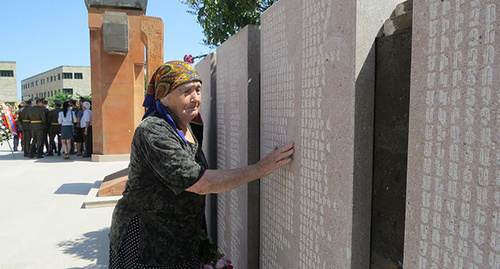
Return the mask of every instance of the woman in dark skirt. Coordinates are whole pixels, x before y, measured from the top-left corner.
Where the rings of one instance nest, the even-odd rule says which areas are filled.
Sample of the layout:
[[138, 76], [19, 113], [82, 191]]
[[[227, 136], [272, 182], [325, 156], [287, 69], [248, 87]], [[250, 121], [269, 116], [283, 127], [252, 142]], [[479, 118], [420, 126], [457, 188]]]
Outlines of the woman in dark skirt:
[[74, 112], [69, 108], [70, 106], [68, 101], [63, 103], [63, 109], [59, 112], [58, 121], [61, 125], [61, 137], [63, 150], [65, 154], [64, 159], [70, 159], [69, 155], [73, 138], [73, 124], [76, 123], [76, 116]]
[[193, 66], [185, 62], [173, 61], [161, 65], [154, 74], [148, 87], [144, 106], [148, 108], [143, 120], [136, 128], [132, 143], [129, 170], [129, 176], [123, 196], [115, 208], [110, 231], [110, 268], [126, 269], [131, 268], [200, 268], [199, 251], [200, 240], [199, 235], [204, 226], [204, 218], [205, 194], [225, 192], [264, 176], [290, 162], [290, 158], [294, 151], [292, 143], [276, 149], [256, 164], [231, 170], [209, 170], [202, 150], [190, 127], [190, 122], [197, 116], [201, 102], [201, 81]]

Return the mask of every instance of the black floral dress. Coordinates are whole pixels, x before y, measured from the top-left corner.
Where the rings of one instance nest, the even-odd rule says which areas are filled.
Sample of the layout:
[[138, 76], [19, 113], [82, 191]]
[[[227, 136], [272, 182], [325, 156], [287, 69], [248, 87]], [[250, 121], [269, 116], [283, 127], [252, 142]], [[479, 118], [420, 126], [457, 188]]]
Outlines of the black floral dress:
[[185, 191], [199, 180], [207, 168], [207, 163], [201, 149], [197, 143], [184, 142], [176, 132], [158, 113], [154, 112], [140, 123], [135, 132], [132, 145], [129, 168], [129, 179], [124, 192], [114, 211], [110, 233], [110, 268], [199, 268], [198, 256], [199, 234], [204, 224], [204, 218], [205, 196]]

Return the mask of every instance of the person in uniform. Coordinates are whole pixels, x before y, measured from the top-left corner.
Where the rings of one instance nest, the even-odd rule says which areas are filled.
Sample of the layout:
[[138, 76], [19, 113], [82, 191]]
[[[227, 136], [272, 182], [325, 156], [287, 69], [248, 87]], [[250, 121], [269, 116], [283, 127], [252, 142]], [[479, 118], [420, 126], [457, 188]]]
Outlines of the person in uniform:
[[46, 109], [43, 104], [43, 98], [41, 98], [36, 100], [36, 106], [33, 106], [28, 112], [28, 118], [31, 124], [31, 134], [33, 139], [30, 150], [30, 158], [43, 158], [43, 148], [46, 138], [47, 116]]
[[19, 117], [18, 119], [21, 123], [23, 132], [21, 141], [24, 153], [24, 157], [29, 157], [30, 155], [30, 148], [32, 136], [31, 137], [30, 121], [28, 117], [28, 111], [32, 108], [31, 105], [33, 99], [29, 98], [31, 99], [25, 99], [25, 106], [19, 110]]
[[[62, 111], [61, 106], [61, 101], [55, 99], [55, 108], [49, 111], [48, 116], [48, 125], [49, 143], [49, 147], [48, 152], [45, 156], [53, 156], [55, 151], [59, 157], [61, 154], [61, 148], [62, 144], [61, 139], [61, 124], [58, 120], [59, 116], [59, 112]], [[57, 146], [54, 140], [56, 136], [58, 141]]]

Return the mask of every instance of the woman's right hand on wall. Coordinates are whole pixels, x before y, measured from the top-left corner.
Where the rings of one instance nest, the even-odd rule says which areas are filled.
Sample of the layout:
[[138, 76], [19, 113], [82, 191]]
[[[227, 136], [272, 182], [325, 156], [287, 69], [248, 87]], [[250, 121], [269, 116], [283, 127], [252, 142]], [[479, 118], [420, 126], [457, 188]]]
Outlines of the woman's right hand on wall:
[[256, 164], [261, 175], [260, 177], [264, 177], [271, 173], [280, 167], [291, 162], [294, 151], [295, 151], [293, 142], [290, 142], [281, 147], [276, 146], [274, 150], [262, 159]]

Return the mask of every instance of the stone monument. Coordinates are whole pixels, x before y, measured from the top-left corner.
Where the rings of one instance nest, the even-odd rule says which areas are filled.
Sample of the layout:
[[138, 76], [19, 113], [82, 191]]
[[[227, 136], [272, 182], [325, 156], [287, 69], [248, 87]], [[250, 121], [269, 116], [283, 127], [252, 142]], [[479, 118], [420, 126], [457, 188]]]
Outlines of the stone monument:
[[500, 45], [496, 33], [500, 25], [497, 10], [500, 4], [497, 0], [448, 1], [431, 0], [427, 1], [415, 1], [413, 15], [412, 73], [411, 78], [409, 146], [404, 263], [405, 268], [500, 268], [500, 151], [497, 147], [500, 141], [499, 102], [500, 98], [499, 57]]
[[[260, 33], [258, 27], [249, 25], [217, 48], [217, 94], [216, 98], [217, 144], [217, 168], [222, 169], [231, 169], [255, 163], [259, 160], [259, 53]], [[259, 268], [259, 180], [249, 183], [231, 191], [218, 195], [218, 230], [217, 235], [220, 250], [229, 256], [236, 268]]]
[[147, 1], [115, 0], [85, 0], [89, 15], [90, 43], [91, 58], [93, 127], [93, 150], [92, 161], [102, 161], [129, 160], [130, 146], [135, 128], [139, 123], [144, 113], [142, 105], [144, 97], [144, 46], [141, 41], [141, 18], [145, 13]]
[[141, 16], [141, 39], [146, 49], [146, 78], [145, 82], [149, 83], [153, 74], [159, 66], [163, 64], [164, 60], [164, 46], [163, 42], [164, 38], [164, 26], [161, 18], [146, 16]]
[[262, 15], [261, 34], [261, 156], [265, 156], [275, 147], [294, 140], [296, 148], [292, 163], [282, 168], [261, 181], [261, 257], [260, 268], [369, 268], [370, 254], [370, 230], [373, 138], [374, 41], [384, 22], [390, 15], [398, 1], [379, 1], [374, 6], [373, 1], [307, 0], [289, 0], [277, 2]]

